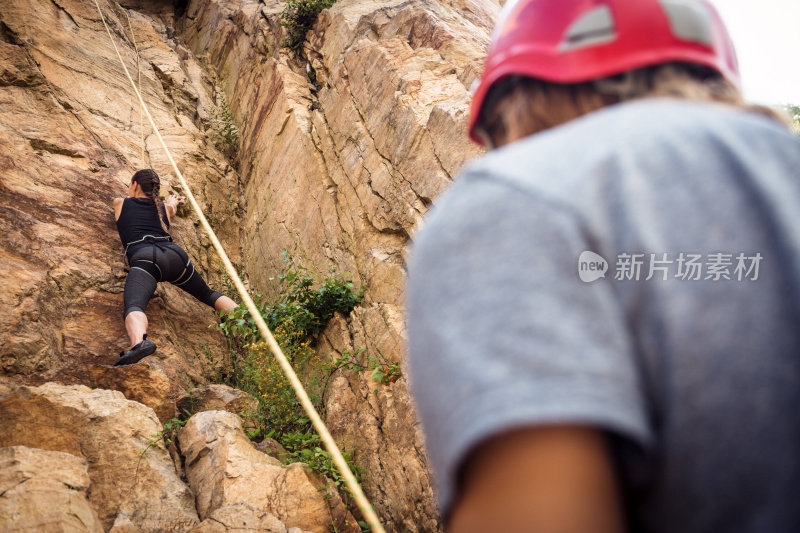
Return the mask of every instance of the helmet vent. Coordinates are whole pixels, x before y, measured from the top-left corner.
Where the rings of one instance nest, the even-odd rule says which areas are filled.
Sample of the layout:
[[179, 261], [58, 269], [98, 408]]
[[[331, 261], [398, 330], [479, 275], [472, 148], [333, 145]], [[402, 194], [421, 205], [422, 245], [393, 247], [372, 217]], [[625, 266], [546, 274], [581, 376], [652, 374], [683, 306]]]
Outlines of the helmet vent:
[[615, 40], [616, 36], [613, 18], [611, 11], [608, 6], [599, 6], [584, 14], [574, 22], [567, 30], [564, 41], [559, 45], [559, 52], [565, 52], [580, 48], [606, 43]]
[[673, 34], [680, 39], [713, 47], [713, 39], [712, 30], [713, 22], [711, 14], [704, 3], [698, 0], [659, 0], [668, 17]]

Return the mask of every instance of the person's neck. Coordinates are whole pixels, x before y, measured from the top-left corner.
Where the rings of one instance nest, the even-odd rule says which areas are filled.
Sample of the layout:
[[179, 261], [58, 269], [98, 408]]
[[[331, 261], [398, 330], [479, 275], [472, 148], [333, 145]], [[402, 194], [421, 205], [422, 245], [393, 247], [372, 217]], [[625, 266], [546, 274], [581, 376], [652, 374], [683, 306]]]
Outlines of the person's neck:
[[131, 197], [134, 198], [142, 198], [149, 199], [149, 198], [146, 194], [142, 193], [138, 193]]

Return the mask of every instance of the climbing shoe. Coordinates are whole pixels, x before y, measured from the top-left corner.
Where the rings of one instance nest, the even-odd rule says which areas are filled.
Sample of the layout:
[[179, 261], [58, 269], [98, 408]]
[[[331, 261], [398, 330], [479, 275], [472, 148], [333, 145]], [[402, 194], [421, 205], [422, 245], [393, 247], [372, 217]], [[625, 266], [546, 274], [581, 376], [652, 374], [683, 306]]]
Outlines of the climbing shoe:
[[147, 335], [145, 334], [142, 341], [133, 346], [131, 349], [124, 353], [120, 353], [120, 356], [112, 366], [119, 366], [130, 365], [136, 363], [146, 356], [150, 355], [156, 351], [156, 345], [151, 341], [147, 339]]

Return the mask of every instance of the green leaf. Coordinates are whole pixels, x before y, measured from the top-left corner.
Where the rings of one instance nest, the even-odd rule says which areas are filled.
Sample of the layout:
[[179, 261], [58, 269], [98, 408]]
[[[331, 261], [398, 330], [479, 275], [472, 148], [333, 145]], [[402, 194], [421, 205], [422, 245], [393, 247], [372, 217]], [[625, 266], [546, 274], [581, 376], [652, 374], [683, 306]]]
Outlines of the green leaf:
[[372, 373], [371, 376], [372, 381], [383, 382], [386, 378], [385, 374], [382, 372], [380, 368], [375, 368]]

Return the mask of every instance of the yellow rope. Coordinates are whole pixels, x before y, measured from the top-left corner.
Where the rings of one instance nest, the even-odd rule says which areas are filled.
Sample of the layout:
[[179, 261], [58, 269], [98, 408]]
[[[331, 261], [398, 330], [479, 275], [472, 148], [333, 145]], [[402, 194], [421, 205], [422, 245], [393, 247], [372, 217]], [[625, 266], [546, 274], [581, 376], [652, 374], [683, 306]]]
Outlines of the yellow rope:
[[[140, 56], [137, 45], [134, 32], [130, 18], [126, 10], [120, 6], [117, 1], [117, 6], [122, 10], [126, 17], [129, 27], [131, 35], [131, 39], [136, 53], [136, 58], [138, 81], [138, 89], [140, 94], [142, 89], [141, 79]], [[145, 168], [149, 166], [145, 158], [144, 116], [143, 108], [140, 104], [140, 123], [141, 145], [141, 160], [142, 168]]]
[[374, 510], [367, 499], [327, 428], [312, 403], [291, 365], [273, 336], [263, 318], [245, 288], [234, 267], [206, 218], [170, 153], [134, 81], [131, 77], [113, 38], [98, 1], [94, 0], [102, 21], [124, 71], [129, 80], [145, 114], [172, 167], [181, 184], [188, 199], [209, 237], [242, 299], [255, 321], [261, 334], [272, 351], [293, 388], [301, 404], [333, 459], [364, 518], [374, 533], [386, 533], [380, 523]]

